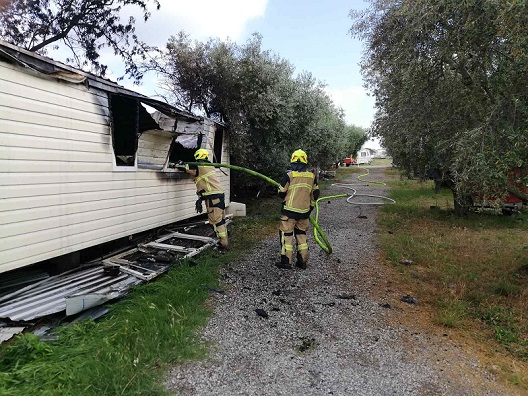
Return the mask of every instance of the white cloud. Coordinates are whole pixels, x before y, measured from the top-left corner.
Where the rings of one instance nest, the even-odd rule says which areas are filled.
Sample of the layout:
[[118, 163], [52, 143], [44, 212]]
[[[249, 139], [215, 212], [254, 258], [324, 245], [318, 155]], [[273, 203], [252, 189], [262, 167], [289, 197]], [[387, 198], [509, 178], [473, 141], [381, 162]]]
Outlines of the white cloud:
[[363, 87], [353, 86], [349, 86], [347, 87], [327, 87], [326, 90], [337, 106], [342, 107], [345, 112], [345, 118], [348, 123], [365, 128], [369, 128], [374, 118], [375, 109], [374, 105], [375, 101], [373, 97], [369, 96]]
[[136, 31], [141, 40], [153, 45], [164, 46], [168, 38], [182, 30], [191, 35], [191, 39], [204, 40], [210, 37], [218, 37], [224, 40], [228, 37], [233, 40], [241, 39], [248, 21], [264, 16], [268, 1], [269, 0], [160, 0], [161, 7], [159, 11], [154, 10], [150, 4], [151, 16], [147, 23], [142, 23], [141, 17], [136, 13]]

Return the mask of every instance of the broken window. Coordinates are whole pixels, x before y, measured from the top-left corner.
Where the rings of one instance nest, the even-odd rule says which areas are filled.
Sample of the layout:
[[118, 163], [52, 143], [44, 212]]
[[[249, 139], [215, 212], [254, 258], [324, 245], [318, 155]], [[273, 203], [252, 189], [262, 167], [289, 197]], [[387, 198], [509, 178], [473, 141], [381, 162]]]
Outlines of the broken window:
[[139, 102], [131, 98], [116, 95], [112, 95], [110, 99], [112, 134], [112, 143], [117, 166], [134, 166], [137, 147], [137, 142], [139, 130]]
[[150, 130], [159, 130], [160, 128], [140, 102], [135, 98], [119, 95], [110, 95], [111, 126], [112, 128], [112, 144], [116, 162], [116, 166], [131, 167], [135, 166], [138, 144], [138, 140], [141, 133]]
[[223, 137], [223, 129], [218, 127], [216, 130], [215, 134], [214, 143], [214, 162], [219, 163], [221, 163], [222, 159]]
[[171, 146], [169, 158], [169, 162], [174, 163], [179, 161], [188, 162], [195, 162], [194, 154], [197, 149], [201, 147], [203, 136], [202, 134], [181, 134], [174, 138]]

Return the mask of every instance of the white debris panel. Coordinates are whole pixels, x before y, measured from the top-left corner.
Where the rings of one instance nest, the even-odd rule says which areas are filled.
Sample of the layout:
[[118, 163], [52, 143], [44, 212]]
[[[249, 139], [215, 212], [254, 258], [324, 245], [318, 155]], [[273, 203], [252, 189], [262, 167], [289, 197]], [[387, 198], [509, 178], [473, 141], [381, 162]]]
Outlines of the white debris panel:
[[66, 310], [66, 297], [80, 294], [101, 293], [124, 294], [131, 286], [143, 282], [139, 279], [126, 273], [121, 273], [116, 276], [105, 275], [103, 266], [97, 266], [51, 277], [20, 291], [16, 294], [12, 294], [9, 299], [0, 304], [0, 318], [8, 318], [13, 321], [27, 321]]

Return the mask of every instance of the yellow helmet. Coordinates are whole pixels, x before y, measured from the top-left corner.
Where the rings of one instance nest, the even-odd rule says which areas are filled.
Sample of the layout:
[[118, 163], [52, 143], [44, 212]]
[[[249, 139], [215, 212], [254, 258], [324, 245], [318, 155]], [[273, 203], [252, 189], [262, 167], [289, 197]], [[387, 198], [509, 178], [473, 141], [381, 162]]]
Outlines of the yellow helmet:
[[307, 164], [307, 155], [303, 150], [299, 149], [294, 152], [293, 153], [291, 157], [291, 163], [300, 162], [306, 164]]
[[194, 153], [194, 156], [195, 160], [207, 160], [209, 156], [208, 150], [201, 148]]

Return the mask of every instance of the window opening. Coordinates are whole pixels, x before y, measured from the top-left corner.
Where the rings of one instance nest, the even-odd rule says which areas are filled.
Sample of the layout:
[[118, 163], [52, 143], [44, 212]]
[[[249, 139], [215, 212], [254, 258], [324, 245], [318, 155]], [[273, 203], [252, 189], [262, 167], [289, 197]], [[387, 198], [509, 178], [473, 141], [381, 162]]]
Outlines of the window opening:
[[110, 99], [112, 134], [112, 142], [116, 162], [116, 166], [134, 166], [138, 142], [139, 126], [139, 103], [137, 100], [122, 96], [112, 95]]
[[219, 128], [218, 128], [215, 133], [214, 144], [214, 162], [219, 163], [221, 163], [222, 159], [223, 138], [223, 129]]
[[188, 162], [195, 162], [194, 154], [197, 149], [201, 146], [203, 138], [202, 134], [195, 135], [185, 134], [181, 134], [173, 139], [170, 150], [169, 158], [169, 162], [174, 163], [179, 161]]

